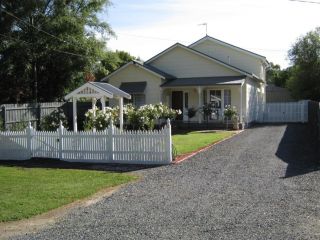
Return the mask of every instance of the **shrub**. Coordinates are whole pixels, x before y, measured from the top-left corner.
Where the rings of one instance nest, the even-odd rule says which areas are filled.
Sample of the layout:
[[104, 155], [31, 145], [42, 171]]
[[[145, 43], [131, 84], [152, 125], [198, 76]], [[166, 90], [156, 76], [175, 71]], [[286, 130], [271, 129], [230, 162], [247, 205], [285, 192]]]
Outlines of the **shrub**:
[[228, 104], [225, 108], [224, 112], [224, 116], [229, 120], [229, 119], [233, 120], [237, 119], [237, 110], [235, 106], [232, 106], [232, 107], [229, 105]]
[[189, 120], [195, 116], [197, 112], [197, 110], [195, 108], [191, 107], [192, 108], [188, 108], [187, 117], [188, 115], [188, 120]]
[[5, 130], [4, 127], [4, 122], [2, 117], [0, 115], [0, 131], [4, 131]]
[[207, 123], [209, 119], [209, 116], [213, 113], [214, 109], [214, 107], [213, 103], [209, 102], [211, 103], [205, 103], [207, 104], [203, 105], [202, 110], [203, 113], [206, 118]]
[[10, 131], [23, 131], [27, 128], [28, 124], [28, 122], [18, 122], [11, 124], [11, 126], [9, 128]]
[[43, 117], [40, 122], [40, 129], [46, 131], [54, 131], [58, 129], [60, 124], [60, 121], [62, 121], [63, 126], [66, 128], [68, 128], [68, 122], [66, 117], [62, 110], [58, 109], [60, 110], [55, 110], [51, 113], [50, 114]]
[[[149, 130], [154, 129], [156, 121], [160, 119], [166, 119], [168, 118], [173, 119], [179, 114], [181, 114], [181, 111], [177, 111], [169, 108], [162, 104], [153, 104], [145, 105], [139, 108], [135, 108], [132, 104], [126, 104], [123, 109], [124, 122], [126, 122], [132, 129]], [[105, 109], [105, 113], [101, 110], [95, 108], [95, 117], [94, 114], [94, 110], [90, 110], [85, 114], [86, 118], [85, 125], [85, 130], [91, 130], [95, 128], [98, 130], [103, 130], [107, 128], [113, 119], [114, 124], [119, 124], [119, 107], [112, 108], [108, 107]]]
[[112, 119], [112, 109], [106, 109], [105, 113], [97, 108], [94, 109], [91, 109], [85, 114], [86, 118], [86, 120], [84, 124], [84, 128], [86, 131], [91, 130], [95, 128], [97, 130], [105, 130], [109, 125]]

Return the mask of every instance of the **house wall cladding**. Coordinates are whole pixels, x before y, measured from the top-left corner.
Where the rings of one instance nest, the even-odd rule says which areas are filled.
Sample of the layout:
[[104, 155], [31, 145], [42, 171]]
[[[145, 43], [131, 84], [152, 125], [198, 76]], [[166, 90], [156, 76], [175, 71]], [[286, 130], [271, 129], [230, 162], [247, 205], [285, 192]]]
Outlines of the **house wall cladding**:
[[264, 69], [261, 68], [261, 64], [260, 60], [254, 57], [242, 52], [238, 50], [233, 49], [211, 41], [207, 40], [192, 47], [194, 49], [201, 52], [227, 63], [230, 62], [230, 64], [251, 73], [251, 72], [258, 76], [265, 80], [265, 74]]
[[[4, 123], [4, 128], [9, 131], [15, 124], [19, 123], [23, 123], [28, 124], [26, 123], [30, 121], [34, 127], [38, 127], [41, 119], [46, 116], [52, 113], [53, 111], [61, 109], [66, 116], [68, 120], [70, 127], [72, 127], [72, 102], [46, 102], [42, 103], [38, 103], [16, 104], [5, 104], [0, 106], [0, 116]], [[92, 107], [92, 103], [86, 102], [77, 102], [77, 110], [79, 114], [78, 120], [81, 130], [82, 124], [84, 120], [84, 113]]]

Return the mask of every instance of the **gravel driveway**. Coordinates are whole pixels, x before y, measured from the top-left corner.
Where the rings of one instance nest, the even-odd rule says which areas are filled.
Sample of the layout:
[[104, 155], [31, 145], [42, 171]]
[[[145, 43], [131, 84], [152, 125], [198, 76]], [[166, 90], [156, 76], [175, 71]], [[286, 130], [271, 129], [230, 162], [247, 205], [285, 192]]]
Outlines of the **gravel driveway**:
[[248, 130], [180, 164], [136, 171], [144, 177], [140, 182], [130, 184], [113, 195], [96, 204], [86, 208], [77, 209], [55, 225], [34, 235], [26, 235], [16, 239], [203, 239], [320, 239], [320, 172], [314, 162], [316, 158], [309, 140], [305, 125], [293, 124], [291, 125], [259, 126]]

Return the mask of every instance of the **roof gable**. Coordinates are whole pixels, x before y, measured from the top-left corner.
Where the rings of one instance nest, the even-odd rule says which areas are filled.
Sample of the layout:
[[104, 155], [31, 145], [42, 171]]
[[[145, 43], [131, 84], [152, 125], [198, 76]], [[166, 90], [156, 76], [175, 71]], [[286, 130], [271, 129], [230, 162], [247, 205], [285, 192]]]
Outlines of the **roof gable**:
[[218, 59], [211, 56], [205, 54], [194, 49], [188, 47], [182, 44], [178, 43], [176, 43], [153, 57], [146, 61], [146, 64], [150, 65], [162, 56], [177, 48], [181, 48], [184, 50], [201, 57], [210, 61], [218, 64], [230, 70], [232, 70], [238, 73], [243, 74], [247, 76], [252, 77], [252, 74], [236, 67], [222, 61]]
[[146, 64], [142, 64], [136, 61], [132, 61], [128, 63], [117, 69], [113, 72], [100, 80], [101, 82], [105, 81], [117, 73], [132, 65], [138, 66], [140, 68], [160, 78], [164, 79], [168, 79], [175, 78], [175, 77], [160, 70], [154, 67], [150, 66]]
[[220, 45], [228, 47], [235, 50], [249, 55], [259, 59], [267, 63], [266, 57], [248, 50], [241, 48], [226, 42], [220, 40], [207, 35], [206, 36], [189, 45], [190, 48], [192, 48], [197, 45], [202, 43], [205, 41], [211, 41]]

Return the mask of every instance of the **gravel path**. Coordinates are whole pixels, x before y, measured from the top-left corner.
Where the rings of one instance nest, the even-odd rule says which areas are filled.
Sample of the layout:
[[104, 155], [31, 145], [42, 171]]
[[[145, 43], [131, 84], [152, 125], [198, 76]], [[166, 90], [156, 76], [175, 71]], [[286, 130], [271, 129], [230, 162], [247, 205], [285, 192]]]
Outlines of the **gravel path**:
[[250, 129], [178, 165], [161, 167], [137, 171], [144, 176], [140, 182], [130, 184], [112, 196], [92, 206], [75, 210], [64, 219], [55, 225], [34, 235], [21, 236], [15, 239], [202, 239], [320, 239], [320, 173], [312, 160], [316, 159], [308, 140], [305, 125], [295, 125], [261, 126]]

